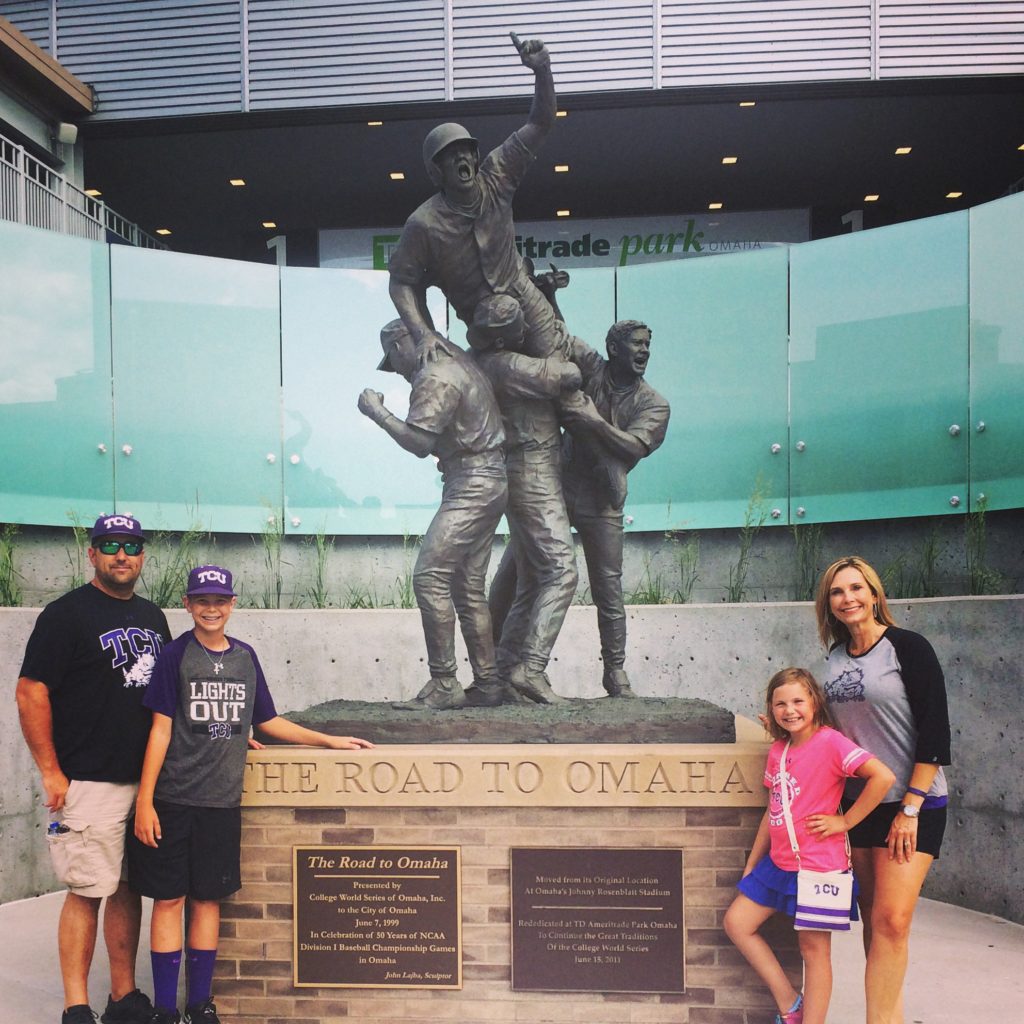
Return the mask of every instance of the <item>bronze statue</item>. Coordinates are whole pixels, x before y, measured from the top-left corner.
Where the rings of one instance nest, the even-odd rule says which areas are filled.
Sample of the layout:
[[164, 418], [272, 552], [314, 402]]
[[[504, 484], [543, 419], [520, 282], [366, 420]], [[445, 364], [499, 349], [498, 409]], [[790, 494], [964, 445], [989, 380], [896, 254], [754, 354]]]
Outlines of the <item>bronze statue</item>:
[[634, 697], [625, 669], [626, 621], [622, 590], [623, 508], [627, 494], [627, 472], [664, 442], [670, 414], [668, 402], [644, 380], [650, 354], [651, 329], [637, 320], [622, 320], [613, 325], [605, 338], [608, 360], [578, 357], [584, 376], [583, 397], [576, 403], [564, 403], [561, 412], [566, 431], [563, 441], [563, 486], [569, 517], [582, 542], [589, 575], [591, 592], [597, 611], [603, 663], [603, 687], [611, 697]]
[[539, 147], [555, 123], [556, 101], [548, 51], [540, 40], [521, 41], [511, 34], [523, 64], [535, 73], [535, 92], [527, 122], [480, 162], [477, 140], [461, 125], [450, 123], [435, 127], [424, 140], [423, 157], [427, 173], [440, 190], [410, 215], [389, 261], [390, 296], [417, 345], [427, 345], [423, 357], [432, 358], [436, 348], [447, 344], [435, 329], [426, 306], [426, 287], [439, 286], [461, 320], [469, 325], [479, 301], [499, 293], [514, 296], [522, 308], [525, 323], [524, 352], [537, 357], [568, 353], [569, 339], [565, 325], [555, 317], [551, 304], [530, 278], [516, 248], [512, 208], [515, 192], [532, 164]]
[[465, 706], [466, 696], [456, 677], [454, 634], [456, 612], [466, 644], [476, 687], [487, 694], [499, 689], [491, 622], [484, 590], [493, 536], [508, 499], [503, 450], [505, 438], [501, 416], [489, 382], [475, 362], [455, 346], [448, 347], [449, 357], [423, 363], [410, 333], [401, 320], [393, 320], [380, 331], [384, 355], [377, 369], [400, 373], [411, 384], [410, 409], [404, 422], [385, 408], [382, 394], [366, 388], [358, 398], [358, 409], [384, 429], [402, 448], [420, 457], [436, 455], [443, 478], [442, 502], [422, 540], [413, 573], [413, 587], [421, 615], [431, 679], [413, 700], [392, 704], [398, 710], [445, 710]]
[[506, 464], [509, 498], [506, 512], [511, 539], [503, 560], [515, 558], [516, 586], [507, 615], [493, 625], [498, 634], [497, 659], [500, 678], [520, 694], [539, 703], [554, 703], [562, 699], [554, 692], [544, 671], [578, 583], [572, 535], [562, 492], [560, 466], [561, 437], [555, 400], [579, 389], [582, 381], [579, 367], [558, 357], [539, 358], [523, 354], [524, 317], [518, 302], [509, 295], [486, 298], [478, 305], [467, 335], [475, 357], [492, 384], [502, 415], [506, 436]]

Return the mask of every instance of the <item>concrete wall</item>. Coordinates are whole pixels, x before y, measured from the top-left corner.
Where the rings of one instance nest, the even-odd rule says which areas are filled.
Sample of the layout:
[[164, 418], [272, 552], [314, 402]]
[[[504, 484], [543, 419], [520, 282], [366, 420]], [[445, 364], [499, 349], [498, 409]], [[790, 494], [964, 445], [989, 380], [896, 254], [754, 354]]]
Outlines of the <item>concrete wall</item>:
[[[1024, 752], [1024, 680], [1021, 669], [1024, 628], [1024, 596], [1006, 597], [940, 598], [891, 602], [897, 622], [926, 635], [935, 646], [946, 673], [954, 735], [950, 820], [943, 856], [929, 877], [925, 895], [1024, 923], [1024, 796], [1013, 768]], [[801, 603], [631, 606], [628, 670], [641, 695], [703, 698], [750, 717], [758, 712], [767, 678], [779, 668], [795, 663], [820, 671], [824, 655], [817, 643], [811, 606]], [[412, 696], [427, 677], [417, 612], [392, 610], [262, 611], [237, 610], [231, 633], [255, 643], [281, 712], [299, 709], [334, 698], [380, 701]], [[20, 735], [15, 705], [9, 698], [0, 715], [0, 771], [7, 782], [0, 794], [0, 902], [54, 889], [43, 844], [45, 821], [35, 769]], [[549, 673], [556, 691], [571, 697], [599, 697], [601, 672], [593, 608], [573, 607], [556, 647]], [[0, 655], [12, 686], [36, 609], [0, 609]], [[169, 614], [173, 633], [186, 629], [189, 622], [181, 611]]]

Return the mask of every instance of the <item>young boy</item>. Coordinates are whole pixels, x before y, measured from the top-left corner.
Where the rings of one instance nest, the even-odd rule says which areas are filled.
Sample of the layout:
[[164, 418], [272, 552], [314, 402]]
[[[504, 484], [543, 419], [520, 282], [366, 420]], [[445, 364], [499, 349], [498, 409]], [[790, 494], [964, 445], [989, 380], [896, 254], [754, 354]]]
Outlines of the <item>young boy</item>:
[[313, 731], [278, 716], [255, 652], [249, 645], [225, 635], [225, 627], [237, 600], [229, 570], [209, 565], [191, 570], [184, 604], [196, 625], [166, 646], [154, 669], [143, 703], [154, 712], [137, 799], [133, 837], [128, 844], [129, 882], [136, 891], [153, 898], [151, 945], [155, 1011], [150, 1024], [178, 1024], [177, 991], [183, 941], [182, 912], [186, 897], [190, 903], [185, 1024], [220, 1024], [210, 990], [219, 932], [220, 900], [240, 889], [240, 804], [248, 738], [253, 723], [275, 740], [341, 749], [370, 748], [373, 744], [355, 737], [336, 737]]

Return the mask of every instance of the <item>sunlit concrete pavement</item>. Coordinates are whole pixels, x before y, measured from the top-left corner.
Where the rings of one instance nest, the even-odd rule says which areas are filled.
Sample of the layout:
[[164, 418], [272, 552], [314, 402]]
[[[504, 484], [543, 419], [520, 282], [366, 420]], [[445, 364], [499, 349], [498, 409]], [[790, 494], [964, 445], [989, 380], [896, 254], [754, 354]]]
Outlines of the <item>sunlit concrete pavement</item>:
[[[959, 1024], [962, 1020], [1004, 1024], [1022, 1019], [1024, 1000], [1024, 926], [930, 900], [922, 900], [915, 917], [906, 995], [906, 1024]], [[0, 905], [0, 995], [3, 1024], [59, 1024], [62, 996], [56, 950], [56, 929], [63, 896], [56, 894]], [[828, 1024], [864, 1024], [863, 969], [859, 928], [857, 932], [833, 938], [835, 986]], [[104, 1010], [108, 991], [107, 959], [100, 937], [89, 985], [94, 1011]], [[144, 901], [143, 938], [138, 980], [144, 991], [152, 992], [146, 942], [149, 901]]]

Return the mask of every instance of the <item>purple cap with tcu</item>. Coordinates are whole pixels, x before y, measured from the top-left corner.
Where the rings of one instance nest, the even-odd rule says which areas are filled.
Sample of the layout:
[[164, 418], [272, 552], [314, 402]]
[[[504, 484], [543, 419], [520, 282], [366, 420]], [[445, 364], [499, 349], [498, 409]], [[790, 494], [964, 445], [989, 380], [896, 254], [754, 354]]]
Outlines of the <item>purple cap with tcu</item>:
[[134, 537], [141, 541], [145, 540], [141, 526], [135, 518], [122, 514], [113, 514], [98, 517], [90, 533], [91, 540], [95, 541], [100, 538], [113, 535]]
[[232, 574], [229, 570], [215, 565], [204, 565], [191, 570], [189, 575], [186, 596], [211, 595], [218, 595], [234, 597]]

